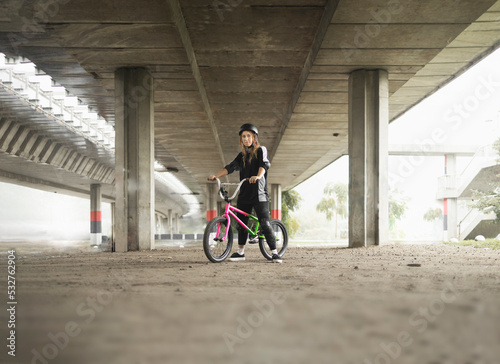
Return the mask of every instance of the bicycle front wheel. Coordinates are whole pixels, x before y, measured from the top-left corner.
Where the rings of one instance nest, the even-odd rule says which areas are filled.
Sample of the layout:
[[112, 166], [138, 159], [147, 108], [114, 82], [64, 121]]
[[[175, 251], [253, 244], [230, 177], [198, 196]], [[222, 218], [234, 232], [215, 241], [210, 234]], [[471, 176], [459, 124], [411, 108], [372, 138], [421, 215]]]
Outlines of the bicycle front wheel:
[[209, 260], [215, 263], [224, 261], [231, 251], [233, 242], [233, 233], [230, 228], [228, 232], [227, 239], [224, 238], [228, 222], [226, 218], [222, 217], [214, 217], [206, 226], [203, 239], [203, 246], [205, 254]]
[[[276, 248], [280, 257], [284, 255], [288, 245], [288, 236], [286, 228], [284, 224], [279, 220], [275, 219], [271, 219], [270, 224], [275, 236], [276, 242]], [[261, 238], [259, 241], [259, 247], [261, 252], [266, 259], [272, 260], [272, 253], [266, 240]]]

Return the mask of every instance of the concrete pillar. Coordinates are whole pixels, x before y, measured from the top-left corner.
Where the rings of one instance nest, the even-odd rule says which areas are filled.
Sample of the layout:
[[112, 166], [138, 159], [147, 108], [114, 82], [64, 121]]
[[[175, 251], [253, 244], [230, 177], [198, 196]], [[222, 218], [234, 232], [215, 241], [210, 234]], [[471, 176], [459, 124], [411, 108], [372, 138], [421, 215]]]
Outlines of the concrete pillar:
[[160, 214], [156, 214], [156, 228], [155, 230], [156, 234], [161, 235], [164, 231], [163, 220], [164, 220], [162, 216]]
[[154, 134], [153, 79], [150, 73], [144, 68], [120, 68], [115, 73], [115, 127], [116, 203], [116, 223], [115, 250], [121, 252], [131, 250], [154, 249]]
[[206, 215], [206, 220], [207, 222], [217, 216], [217, 197], [218, 195], [217, 184], [213, 183], [207, 183], [207, 195], [206, 204], [207, 208]]
[[168, 221], [168, 228], [167, 233], [170, 234], [170, 235], [172, 239], [173, 229], [173, 214], [172, 209], [169, 209], [168, 212], [168, 217], [167, 215]]
[[[448, 241], [453, 238], [459, 238], [458, 233], [458, 213], [457, 198], [445, 198], [443, 202], [443, 220], [444, 240]], [[456, 178], [457, 174], [456, 169], [456, 154], [445, 154], [445, 174], [452, 176], [455, 180], [455, 188], [458, 187]]]
[[348, 126], [349, 144], [348, 148], [349, 152], [349, 247], [359, 247], [373, 245], [380, 245], [388, 240], [388, 126], [389, 105], [388, 100], [388, 73], [384, 70], [358, 70], [351, 73], [349, 80], [349, 119]]
[[115, 233], [116, 235], [115, 228], [115, 204], [113, 201], [110, 205], [111, 215], [111, 235], [110, 239], [111, 245], [111, 251], [114, 252], [115, 250]]
[[174, 228], [175, 233], [179, 233], [180, 231], [180, 217], [178, 213], [175, 214], [175, 220], [174, 218], [175, 223]]
[[98, 184], [92, 184], [90, 187], [90, 219], [91, 223], [90, 226], [91, 246], [99, 246], [102, 242], [102, 218], [101, 199], [102, 201], [101, 186]]
[[164, 217], [163, 219], [162, 217], [163, 233], [163, 234], [167, 234], [169, 232], [168, 229], [168, 217]]
[[282, 216], [282, 204], [281, 195], [282, 193], [280, 184], [272, 184], [271, 187], [271, 218], [281, 220]]
[[223, 201], [219, 200], [218, 202], [217, 200], [217, 208], [218, 214], [216, 215], [220, 216], [224, 214], [225, 210], [226, 203]]

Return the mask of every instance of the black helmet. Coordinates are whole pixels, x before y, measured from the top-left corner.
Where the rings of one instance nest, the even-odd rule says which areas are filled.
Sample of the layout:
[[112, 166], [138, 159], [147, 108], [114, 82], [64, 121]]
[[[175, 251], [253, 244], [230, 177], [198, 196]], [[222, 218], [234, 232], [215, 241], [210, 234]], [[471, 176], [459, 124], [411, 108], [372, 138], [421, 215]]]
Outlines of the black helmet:
[[243, 131], [249, 131], [253, 132], [257, 137], [258, 135], [258, 131], [257, 127], [252, 124], [248, 123], [241, 125], [239, 132], [239, 135], [241, 135]]

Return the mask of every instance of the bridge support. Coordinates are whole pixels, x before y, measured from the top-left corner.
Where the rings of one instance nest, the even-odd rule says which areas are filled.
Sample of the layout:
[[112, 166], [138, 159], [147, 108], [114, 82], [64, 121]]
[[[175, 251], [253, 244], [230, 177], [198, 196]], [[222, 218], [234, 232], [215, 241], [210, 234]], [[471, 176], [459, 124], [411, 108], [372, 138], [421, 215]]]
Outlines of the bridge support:
[[90, 219], [91, 223], [90, 226], [91, 246], [99, 246], [102, 242], [102, 216], [101, 201], [102, 197], [100, 184], [92, 184], [90, 191]]
[[180, 220], [181, 216], [177, 213], [175, 215], [175, 220], [174, 218], [175, 223], [174, 228], [174, 233], [180, 233]]
[[387, 241], [388, 237], [388, 183], [387, 179], [388, 157], [388, 118], [389, 110], [388, 73], [384, 70], [358, 70], [351, 73], [349, 80], [349, 121], [348, 125], [349, 145], [349, 247], [359, 247], [371, 245], [378, 245]]
[[172, 238], [173, 231], [174, 233], [173, 226], [173, 213], [172, 209], [169, 209], [168, 212], [168, 217], [167, 215], [168, 221], [168, 228], [167, 232]]
[[282, 216], [282, 204], [281, 193], [282, 193], [280, 184], [272, 184], [271, 187], [271, 218], [281, 220]]
[[116, 206], [115, 251], [120, 252], [133, 250], [154, 249], [154, 244], [154, 144], [154, 116], [153, 77], [145, 68], [120, 68], [115, 73], [115, 107], [116, 183]]
[[[458, 216], [457, 218], [458, 211], [457, 202], [457, 198], [444, 198], [443, 205], [443, 220], [444, 240], [448, 241], [453, 238], [459, 238], [458, 233]], [[456, 154], [445, 154], [445, 175], [451, 175], [456, 178], [457, 174], [456, 169]]]
[[218, 197], [217, 185], [214, 183], [207, 183], [207, 195], [206, 204], [207, 208], [206, 215], [206, 220], [207, 222], [217, 216], [217, 195]]

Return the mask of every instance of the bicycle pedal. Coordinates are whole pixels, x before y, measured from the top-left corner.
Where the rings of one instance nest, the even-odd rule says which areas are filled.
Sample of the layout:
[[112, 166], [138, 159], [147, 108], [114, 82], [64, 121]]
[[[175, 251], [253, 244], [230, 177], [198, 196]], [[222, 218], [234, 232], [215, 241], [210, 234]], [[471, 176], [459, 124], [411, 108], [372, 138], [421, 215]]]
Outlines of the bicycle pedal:
[[254, 244], [258, 243], [258, 238], [252, 238], [254, 239], [249, 239], [248, 242], [250, 244]]

